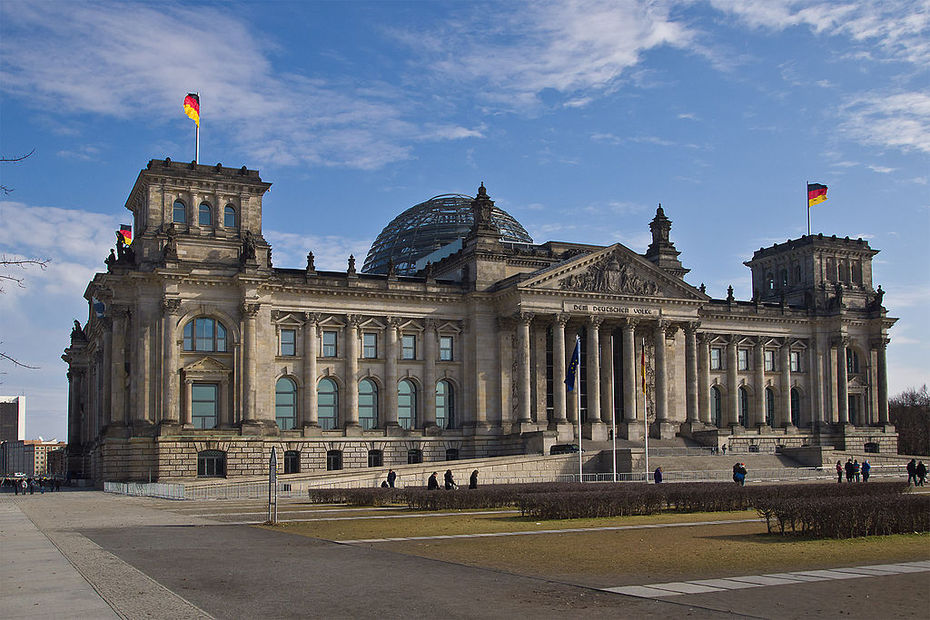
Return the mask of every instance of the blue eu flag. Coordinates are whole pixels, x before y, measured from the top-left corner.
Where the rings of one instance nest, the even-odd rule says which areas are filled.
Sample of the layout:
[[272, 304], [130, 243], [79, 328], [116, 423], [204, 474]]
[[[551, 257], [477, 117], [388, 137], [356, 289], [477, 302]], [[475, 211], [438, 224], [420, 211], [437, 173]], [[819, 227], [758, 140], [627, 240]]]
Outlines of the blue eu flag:
[[576, 344], [566, 372], [565, 383], [569, 392], [574, 391], [576, 373], [579, 362], [580, 354], [580, 338], [576, 337]]

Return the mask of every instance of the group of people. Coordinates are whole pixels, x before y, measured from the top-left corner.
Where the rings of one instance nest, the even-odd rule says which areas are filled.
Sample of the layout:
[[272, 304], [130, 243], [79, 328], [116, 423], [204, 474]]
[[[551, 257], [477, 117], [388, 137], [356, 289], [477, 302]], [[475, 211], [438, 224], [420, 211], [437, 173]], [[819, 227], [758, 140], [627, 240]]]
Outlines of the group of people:
[[740, 486], [744, 486], [745, 484], [748, 471], [744, 463], [738, 462], [733, 465], [733, 481]]
[[[458, 488], [451, 469], [445, 471], [443, 487], [446, 490], [453, 490]], [[427, 484], [427, 490], [439, 490], [440, 487], [438, 481], [438, 472], [433, 472], [428, 479]], [[478, 471], [476, 468], [470, 475], [468, 489], [477, 489], [478, 477]]]
[[858, 482], [867, 482], [870, 476], [871, 465], [866, 458], [861, 465], [858, 460], [849, 458], [844, 466], [839, 459], [836, 463], [837, 482], [842, 484], [844, 475], [847, 483]]
[[924, 486], [927, 474], [927, 466], [921, 461], [915, 462], [915, 459], [911, 459], [906, 466], [908, 477], [908, 485], [913, 481], [915, 486]]
[[15, 477], [2, 479], [2, 487], [11, 487], [15, 495], [24, 494], [34, 494], [37, 489], [42, 494], [46, 491], [60, 491], [62, 482], [58, 477], [54, 478], [42, 477], [38, 478], [30, 477]]

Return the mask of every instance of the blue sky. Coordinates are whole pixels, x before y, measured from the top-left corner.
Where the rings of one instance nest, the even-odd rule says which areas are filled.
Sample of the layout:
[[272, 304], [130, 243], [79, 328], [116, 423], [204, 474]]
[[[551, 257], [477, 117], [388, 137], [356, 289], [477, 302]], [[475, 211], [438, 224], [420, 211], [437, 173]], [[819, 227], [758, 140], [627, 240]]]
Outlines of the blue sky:
[[813, 232], [866, 238], [875, 249], [874, 283], [883, 285], [888, 313], [901, 319], [890, 334], [889, 383], [891, 394], [930, 381], [930, 259], [930, 1], [804, 1], [778, 0], [651, 2], [145, 2], [4, 2], [0, 4], [0, 150], [5, 157], [36, 151], [22, 163], [0, 165], [2, 184], [14, 190], [0, 199], [0, 254], [52, 259], [46, 271], [25, 270], [25, 289], [5, 282], [0, 300], [0, 350], [40, 369], [22, 370], [0, 361], [0, 393], [27, 395], [27, 437], [66, 438], [66, 368], [60, 357], [74, 320], [88, 318], [82, 291], [109, 251], [118, 224], [130, 221], [124, 203], [139, 170], [152, 158], [193, 159], [194, 128], [180, 106], [187, 91], [201, 91], [202, 103], [201, 162], [256, 168], [274, 185], [265, 198], [264, 227], [277, 266], [303, 266], [307, 250], [315, 251], [318, 268], [343, 269], [351, 252], [362, 262], [372, 240], [397, 213], [438, 193], [474, 193], [479, 183], [541, 243], [547, 240], [624, 244], [643, 253], [649, 241], [648, 224], [659, 201], [673, 222], [672, 235], [693, 285], [706, 283], [709, 294], [722, 298], [731, 283], [740, 299], [751, 298], [749, 269], [742, 265], [757, 248], [806, 234], [805, 181], [827, 183], [830, 199], [812, 211]]

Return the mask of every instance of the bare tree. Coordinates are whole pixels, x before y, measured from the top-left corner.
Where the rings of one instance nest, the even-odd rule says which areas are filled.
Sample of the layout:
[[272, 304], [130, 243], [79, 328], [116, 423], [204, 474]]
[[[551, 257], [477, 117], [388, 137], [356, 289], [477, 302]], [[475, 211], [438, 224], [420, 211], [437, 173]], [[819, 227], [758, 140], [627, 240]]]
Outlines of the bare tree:
[[[0, 163], [15, 163], [20, 162], [26, 159], [35, 153], [35, 149], [24, 155], [9, 157], [0, 157]], [[4, 184], [0, 184], [0, 193], [6, 195], [12, 192], [14, 189]]]

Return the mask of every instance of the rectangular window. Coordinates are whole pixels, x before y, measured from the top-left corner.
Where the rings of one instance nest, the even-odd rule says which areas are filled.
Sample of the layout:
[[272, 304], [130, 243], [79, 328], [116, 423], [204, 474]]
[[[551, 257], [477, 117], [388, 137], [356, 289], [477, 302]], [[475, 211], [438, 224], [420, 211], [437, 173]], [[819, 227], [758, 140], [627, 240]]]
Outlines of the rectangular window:
[[764, 370], [767, 372], [774, 372], [775, 368], [775, 351], [765, 350], [764, 353]]
[[405, 360], [416, 360], [416, 336], [406, 334], [402, 336], [402, 350], [401, 358]]
[[721, 348], [717, 347], [710, 348], [710, 366], [711, 370], [722, 370], [722, 360], [723, 352]]
[[794, 351], [790, 351], [790, 368], [791, 372], [800, 372], [800, 352]]
[[749, 370], [749, 349], [738, 349], [738, 364], [737, 366], [739, 371], [744, 371]]
[[362, 333], [362, 344], [363, 358], [374, 359], [378, 357], [377, 352], [377, 333]]
[[194, 427], [198, 429], [207, 429], [214, 428], [217, 424], [218, 402], [218, 386], [215, 384], [205, 384], [195, 383], [190, 386], [191, 392], [191, 421]]
[[439, 345], [440, 361], [453, 361], [453, 336], [441, 336], [439, 340]]
[[296, 330], [292, 329], [282, 329], [280, 332], [280, 356], [296, 356]]
[[327, 358], [333, 358], [337, 357], [337, 331], [324, 330], [322, 333], [322, 357]]

